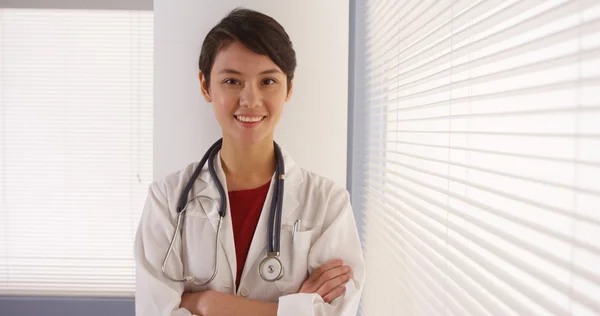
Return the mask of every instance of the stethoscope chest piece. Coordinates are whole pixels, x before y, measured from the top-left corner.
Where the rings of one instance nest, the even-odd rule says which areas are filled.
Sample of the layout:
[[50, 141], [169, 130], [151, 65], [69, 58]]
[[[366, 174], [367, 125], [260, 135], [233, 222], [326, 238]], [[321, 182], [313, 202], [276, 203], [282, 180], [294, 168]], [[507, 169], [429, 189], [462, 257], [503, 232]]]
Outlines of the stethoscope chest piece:
[[261, 277], [266, 281], [272, 282], [279, 280], [283, 277], [284, 273], [284, 269], [282, 264], [278, 257], [279, 253], [268, 253], [266, 257], [262, 260], [259, 266], [259, 273]]

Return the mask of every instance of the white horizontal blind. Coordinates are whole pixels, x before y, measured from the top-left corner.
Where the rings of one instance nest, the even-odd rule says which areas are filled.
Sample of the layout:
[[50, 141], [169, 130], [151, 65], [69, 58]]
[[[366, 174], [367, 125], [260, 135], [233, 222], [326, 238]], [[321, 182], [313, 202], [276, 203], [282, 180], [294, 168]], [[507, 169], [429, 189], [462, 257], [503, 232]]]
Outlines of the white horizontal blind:
[[133, 237], [152, 175], [153, 12], [147, 11], [0, 9], [0, 295], [42, 295], [133, 296], [134, 286]]
[[368, 275], [361, 312], [369, 315], [600, 315], [600, 0], [558, 0], [488, 1], [462, 0], [366, 0], [358, 1], [357, 18], [363, 22], [364, 44], [364, 98], [356, 103], [366, 114], [364, 177], [366, 184], [356, 192], [363, 195], [363, 233]]

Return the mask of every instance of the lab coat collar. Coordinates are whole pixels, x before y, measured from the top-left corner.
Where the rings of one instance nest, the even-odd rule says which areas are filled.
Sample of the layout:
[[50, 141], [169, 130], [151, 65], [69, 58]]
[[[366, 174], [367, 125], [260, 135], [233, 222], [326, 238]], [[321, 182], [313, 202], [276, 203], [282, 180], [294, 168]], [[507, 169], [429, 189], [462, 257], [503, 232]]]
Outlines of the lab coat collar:
[[[294, 212], [299, 204], [293, 193], [295, 187], [304, 181], [301, 170], [286, 151], [282, 149], [282, 153], [285, 165], [284, 194], [282, 216], [282, 223], [285, 223], [287, 218]], [[267, 235], [269, 210], [275, 180], [273, 175], [270, 187], [255, 233], [247, 258], [243, 274], [245, 275], [248, 268], [254, 265], [254, 262], [260, 258], [260, 254], [265, 250], [268, 242]], [[195, 185], [199, 190], [193, 194], [196, 198], [201, 197], [208, 197], [213, 200], [212, 207], [203, 207], [207, 217], [211, 223], [216, 232], [218, 225], [219, 218], [218, 211], [218, 205], [220, 205], [220, 198], [216, 185], [212, 180], [208, 168], [208, 163], [206, 163], [197, 179], [197, 184]], [[235, 280], [236, 273], [237, 269], [234, 238], [232, 233], [233, 229], [230, 213], [229, 203], [227, 203], [227, 208], [225, 216], [222, 223], [220, 242], [226, 255], [231, 271], [232, 279]], [[225, 191], [228, 192], [227, 188], [225, 175], [222, 166], [219, 152], [215, 158], [214, 164], [217, 175]]]

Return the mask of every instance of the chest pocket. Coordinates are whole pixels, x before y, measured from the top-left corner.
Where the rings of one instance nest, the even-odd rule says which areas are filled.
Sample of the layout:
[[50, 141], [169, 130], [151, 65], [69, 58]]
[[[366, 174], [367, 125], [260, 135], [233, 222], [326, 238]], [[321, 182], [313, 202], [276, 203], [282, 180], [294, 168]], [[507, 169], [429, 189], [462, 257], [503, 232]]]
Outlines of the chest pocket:
[[320, 228], [314, 228], [295, 232], [292, 237], [292, 225], [283, 225], [281, 235], [281, 246], [280, 259], [284, 268], [284, 275], [281, 280], [275, 281], [276, 285], [283, 294], [292, 294], [297, 293], [301, 286], [308, 276], [308, 255], [311, 247], [318, 236]]

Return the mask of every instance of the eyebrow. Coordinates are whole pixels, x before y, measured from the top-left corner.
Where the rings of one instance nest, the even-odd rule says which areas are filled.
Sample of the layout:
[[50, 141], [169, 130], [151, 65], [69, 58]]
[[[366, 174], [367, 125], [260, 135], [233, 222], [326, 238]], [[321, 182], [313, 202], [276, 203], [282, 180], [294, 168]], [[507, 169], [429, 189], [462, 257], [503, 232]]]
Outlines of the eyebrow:
[[[242, 73], [236, 70], [228, 68], [222, 70], [218, 73], [223, 74], [221, 73], [231, 74], [242, 75]], [[263, 70], [260, 74], [262, 75], [267, 74], [279, 73], [283, 73], [280, 70], [276, 69], [269, 69], [264, 71]]]
[[280, 70], [276, 69], [268, 69], [270, 70], [266, 70], [260, 73], [261, 75], [264, 74], [283, 73]]

